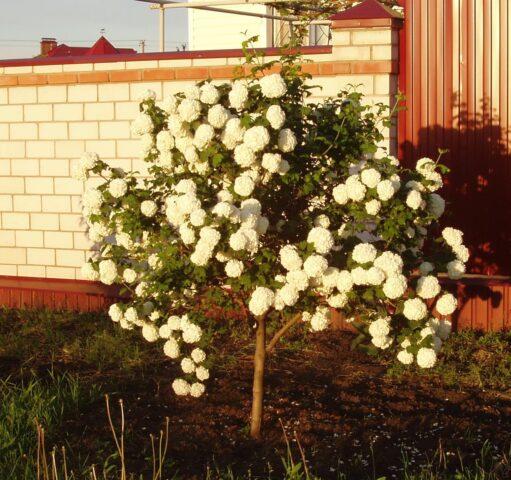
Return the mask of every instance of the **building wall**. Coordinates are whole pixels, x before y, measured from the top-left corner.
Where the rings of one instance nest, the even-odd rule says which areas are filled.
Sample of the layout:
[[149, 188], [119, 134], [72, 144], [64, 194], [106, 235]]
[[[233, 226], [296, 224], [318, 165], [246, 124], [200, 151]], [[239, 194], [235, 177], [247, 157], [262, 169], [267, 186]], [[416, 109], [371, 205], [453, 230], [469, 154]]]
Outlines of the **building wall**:
[[[145, 165], [138, 157], [138, 141], [130, 135], [130, 122], [138, 112], [137, 97], [145, 89], [154, 89], [159, 100], [171, 93], [176, 93], [191, 83], [208, 78], [223, 82], [232, 77], [234, 66], [241, 64], [240, 51], [223, 51], [206, 54], [189, 52], [166, 54], [150, 54], [102, 59], [94, 63], [73, 63], [49, 64], [50, 60], [36, 60], [0, 62], [0, 276], [36, 277], [79, 280], [81, 266], [86, 259], [91, 245], [81, 213], [80, 199], [85, 185], [71, 178], [70, 173], [73, 164], [85, 150], [97, 152], [105, 161], [128, 170], [134, 169], [144, 173]], [[378, 27], [363, 31], [359, 28], [339, 31], [334, 35], [334, 47], [306, 48], [304, 69], [313, 75], [312, 83], [321, 87], [314, 90], [313, 101], [333, 95], [349, 85], [358, 85], [368, 102], [391, 102], [396, 89], [396, 63], [390, 60], [394, 33], [387, 29]], [[395, 133], [386, 130], [384, 146], [395, 152]]]
[[[271, 20], [254, 17], [228, 14], [203, 10], [189, 9], [188, 14], [188, 32], [189, 50], [208, 50], [234, 48], [238, 48], [242, 41], [257, 35], [259, 39], [254, 45], [258, 47], [272, 47]], [[233, 6], [229, 5], [222, 8], [253, 13], [269, 13], [270, 8], [263, 5], [239, 5]], [[188, 0], [192, 3], [199, 0]]]

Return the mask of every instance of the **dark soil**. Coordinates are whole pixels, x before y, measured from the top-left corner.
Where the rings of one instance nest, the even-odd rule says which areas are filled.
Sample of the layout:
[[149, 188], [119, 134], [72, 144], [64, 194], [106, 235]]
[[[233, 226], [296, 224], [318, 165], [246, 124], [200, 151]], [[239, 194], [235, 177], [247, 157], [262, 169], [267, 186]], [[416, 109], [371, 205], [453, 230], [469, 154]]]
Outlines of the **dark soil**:
[[[252, 365], [248, 356], [231, 362], [233, 366], [213, 370], [206, 395], [199, 399], [175, 397], [169, 386], [176, 368], [169, 362], [146, 369], [144, 374], [120, 377], [96, 376], [93, 381], [102, 383], [113, 399], [122, 398], [125, 406], [127, 427], [127, 458], [135, 470], [151, 455], [149, 433], [158, 434], [168, 416], [170, 420], [170, 440], [168, 456], [184, 479], [203, 478], [208, 468], [231, 466], [235, 473], [247, 472], [267, 478], [269, 464], [278, 469], [282, 465], [281, 457], [286, 455], [286, 436], [296, 461], [300, 461], [299, 443], [315, 475], [325, 478], [336, 478], [339, 471], [346, 473], [349, 479], [373, 478], [373, 470], [390, 478], [400, 478], [404, 455], [411, 467], [416, 469], [434, 459], [454, 468], [460, 464], [459, 454], [469, 464], [479, 455], [486, 440], [490, 454], [509, 450], [511, 443], [511, 392], [443, 388], [441, 381], [425, 376], [392, 378], [385, 375], [386, 367], [376, 359], [350, 350], [351, 335], [342, 331], [312, 337], [304, 351], [279, 352], [269, 361], [265, 391], [264, 442], [256, 443], [247, 438], [247, 427], [250, 408]], [[103, 401], [98, 401], [93, 408], [68, 421], [62, 430], [72, 439], [73, 446], [93, 452], [111, 442]], [[117, 402], [112, 402], [114, 410], [118, 410]]]

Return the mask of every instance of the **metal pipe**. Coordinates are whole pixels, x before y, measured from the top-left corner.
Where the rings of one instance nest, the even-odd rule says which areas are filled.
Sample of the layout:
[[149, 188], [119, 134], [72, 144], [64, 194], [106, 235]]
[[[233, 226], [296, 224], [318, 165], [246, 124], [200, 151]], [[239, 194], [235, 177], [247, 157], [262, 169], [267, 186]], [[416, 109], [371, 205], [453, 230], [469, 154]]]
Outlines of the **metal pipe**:
[[159, 51], [164, 53], [165, 49], [165, 9], [162, 4], [161, 6], [160, 4], [159, 11]]

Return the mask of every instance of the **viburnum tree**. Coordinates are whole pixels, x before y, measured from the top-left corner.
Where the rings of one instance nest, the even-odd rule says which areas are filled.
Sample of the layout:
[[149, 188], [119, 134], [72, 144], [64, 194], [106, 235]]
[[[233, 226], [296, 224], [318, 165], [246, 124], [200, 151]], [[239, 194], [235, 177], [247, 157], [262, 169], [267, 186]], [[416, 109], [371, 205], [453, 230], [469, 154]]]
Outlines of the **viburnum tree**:
[[428, 158], [422, 158], [411, 171], [376, 146], [382, 139], [381, 128], [389, 125], [388, 110], [382, 105], [364, 107], [362, 95], [351, 89], [318, 103], [312, 102], [309, 77], [302, 72], [300, 56], [289, 53], [276, 62], [265, 62], [245, 45], [248, 65], [232, 83], [202, 81], [158, 103], [150, 90], [141, 97], [140, 113], [131, 126], [133, 134], [140, 137], [141, 157], [148, 163], [148, 177], [111, 167], [92, 153], [86, 153], [76, 165], [74, 176], [96, 185], [86, 189], [82, 201], [90, 238], [98, 244], [83, 271], [84, 278], [123, 286], [130, 298], [109, 308], [110, 318], [124, 329], [141, 328], [142, 335], [148, 342], [162, 341], [164, 354], [180, 363], [182, 374], [171, 383], [176, 395], [201, 397], [211, 368], [206, 357], [212, 330], [222, 327], [221, 322], [206, 315], [212, 304], [245, 312], [246, 328], [254, 331], [255, 343], [251, 435], [259, 439], [261, 430], [265, 360], [280, 339], [292, 326], [299, 326], [313, 333], [328, 329], [333, 308], [341, 312], [360, 332], [368, 349], [395, 349], [398, 361], [430, 369], [435, 363], [440, 346], [452, 327], [446, 318], [456, 310], [457, 299], [442, 288], [437, 276], [444, 271], [455, 280], [463, 275], [468, 254], [460, 231], [447, 226], [434, 238], [446, 203], [438, 193], [446, 167]]

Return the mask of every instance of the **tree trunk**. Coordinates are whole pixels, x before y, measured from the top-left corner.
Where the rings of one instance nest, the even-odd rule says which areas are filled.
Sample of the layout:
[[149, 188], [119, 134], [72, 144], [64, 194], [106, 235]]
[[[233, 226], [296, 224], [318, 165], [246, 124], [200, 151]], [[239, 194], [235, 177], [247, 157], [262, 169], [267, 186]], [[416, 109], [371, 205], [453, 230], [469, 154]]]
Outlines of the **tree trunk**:
[[261, 428], [263, 408], [264, 384], [264, 374], [266, 350], [266, 330], [265, 317], [257, 318], [256, 343], [254, 361], [253, 392], [250, 435], [254, 439], [259, 440], [261, 437]]

